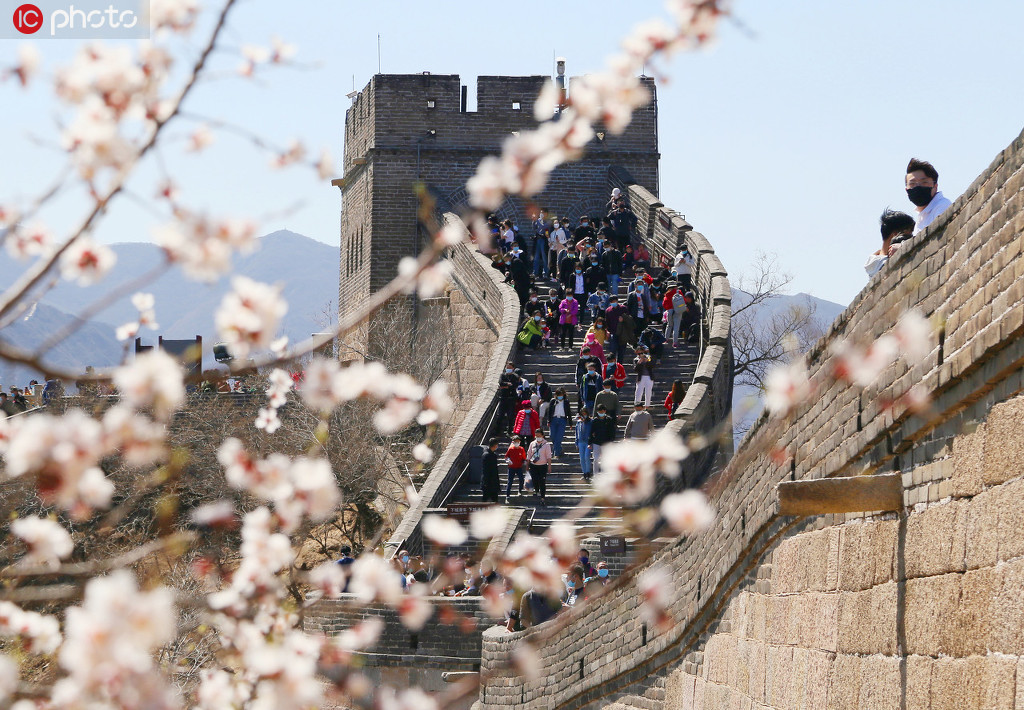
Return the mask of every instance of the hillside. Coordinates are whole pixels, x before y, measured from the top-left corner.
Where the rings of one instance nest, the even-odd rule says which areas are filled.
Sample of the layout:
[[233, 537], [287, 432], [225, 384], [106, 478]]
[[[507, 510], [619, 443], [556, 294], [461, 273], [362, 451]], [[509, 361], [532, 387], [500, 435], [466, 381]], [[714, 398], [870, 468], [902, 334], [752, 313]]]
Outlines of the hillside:
[[[262, 237], [255, 252], [235, 258], [235, 273], [269, 283], [283, 283], [283, 295], [290, 307], [281, 331], [294, 342], [321, 330], [335, 317], [338, 267], [337, 248], [289, 231], [278, 231]], [[43, 296], [35, 307], [0, 333], [0, 338], [31, 349], [66, 325], [84, 308], [163, 263], [162, 251], [154, 245], [145, 243], [113, 244], [118, 260], [110, 275], [100, 284], [84, 288], [64, 281]], [[231, 282], [225, 277], [210, 285], [191, 281], [176, 266], [137, 290], [154, 293], [159, 331], [142, 331], [144, 342], [155, 342], [159, 335], [177, 340], [203, 335], [205, 349], [204, 364], [212, 363], [211, 348], [215, 342], [214, 313]], [[123, 349], [113, 336], [116, 327], [137, 317], [129, 298], [123, 298], [92, 318], [90, 322], [53, 352], [49, 360], [64, 367], [106, 366], [118, 363]], [[26, 383], [33, 375], [24, 367], [0, 364], [0, 381], [4, 386]], [[26, 267], [0, 252], [0, 283], [12, 284]]]

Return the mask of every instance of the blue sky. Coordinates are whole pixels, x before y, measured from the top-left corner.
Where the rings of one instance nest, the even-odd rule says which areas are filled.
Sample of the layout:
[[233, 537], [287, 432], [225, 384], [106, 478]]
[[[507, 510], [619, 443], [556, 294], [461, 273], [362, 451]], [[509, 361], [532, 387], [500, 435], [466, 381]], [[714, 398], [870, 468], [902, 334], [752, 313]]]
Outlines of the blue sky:
[[[678, 56], [662, 69], [672, 80], [659, 88], [662, 200], [682, 213], [712, 241], [730, 272], [742, 272], [758, 249], [776, 252], [783, 267], [794, 275], [792, 289], [846, 304], [866, 282], [862, 263], [879, 242], [877, 217], [885, 206], [911, 211], [902, 188], [904, 166], [912, 155], [934, 162], [944, 194], [954, 199], [1024, 127], [1024, 96], [1017, 76], [1024, 60], [1018, 29], [1024, 25], [1024, 3], [1009, 0], [978, 3], [869, 1], [853, 3], [815, 2], [736, 2], [733, 10], [743, 26], [726, 22], [717, 45], [704, 52]], [[329, 146], [340, 160], [346, 93], [363, 87], [378, 68], [377, 35], [381, 35], [381, 70], [386, 73], [457, 73], [472, 87], [477, 74], [550, 74], [553, 52], [567, 57], [569, 74], [598, 70], [632, 23], [664, 13], [660, 3], [489, 3], [456, 1], [430, 4], [399, 1], [376, 4], [314, 0], [288, 3], [248, 0], [232, 16], [227, 45], [264, 44], [275, 34], [298, 46], [302, 70], [276, 69], [253, 83], [230, 77], [239, 60], [226, 51], [214, 61], [219, 77], [201, 86], [188, 106], [188, 112], [241, 125], [279, 144], [300, 136], [312, 147]], [[337, 190], [301, 168], [271, 173], [267, 157], [236, 136], [221, 135], [206, 155], [178, 157], [172, 149], [164, 157], [181, 177], [186, 199], [209, 210], [263, 218], [262, 231], [285, 228], [337, 245], [340, 201]], [[26, 93], [8, 84], [0, 87], [0, 199], [31, 194], [60, 171], [60, 154], [44, 144], [54, 142], [54, 110], [41, 87]], [[122, 201], [97, 236], [108, 242], [146, 239], [157, 218], [148, 206], [155, 166], [148, 164], [133, 199]], [[46, 217], [58, 226], [69, 224], [85, 203], [69, 191]], [[73, 42], [38, 41], [49, 70], [70, 57]], [[0, 64], [9, 65], [19, 42], [0, 39]], [[194, 123], [170, 132], [180, 140]]]

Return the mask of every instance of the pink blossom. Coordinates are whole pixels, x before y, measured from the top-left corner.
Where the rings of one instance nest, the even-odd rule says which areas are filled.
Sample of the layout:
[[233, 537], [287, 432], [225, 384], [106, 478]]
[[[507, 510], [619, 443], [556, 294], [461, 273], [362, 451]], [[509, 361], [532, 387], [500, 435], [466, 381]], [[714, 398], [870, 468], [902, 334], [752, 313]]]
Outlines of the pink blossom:
[[466, 190], [469, 196], [469, 201], [472, 206], [486, 211], [491, 211], [499, 209], [504, 201], [507, 194], [505, 187], [507, 176], [506, 167], [500, 159], [493, 156], [487, 156], [479, 163], [476, 173], [466, 182]]
[[28, 552], [22, 560], [23, 565], [43, 565], [54, 569], [58, 567], [59, 560], [67, 558], [75, 548], [70, 535], [64, 528], [54, 521], [33, 516], [15, 519], [10, 525], [11, 533], [24, 541], [28, 548]]
[[397, 433], [413, 422], [420, 410], [419, 402], [395, 397], [388, 400], [384, 407], [375, 413], [373, 419], [374, 425], [380, 433], [387, 436]]
[[574, 559], [579, 549], [577, 542], [575, 525], [565, 520], [557, 520], [547, 529], [546, 536], [550, 543], [552, 551], [555, 557], [563, 561]]
[[669, 524], [677, 533], [692, 534], [708, 528], [713, 522], [715, 518], [715, 513], [708, 504], [706, 497], [699, 491], [692, 489], [669, 495], [664, 498], [660, 507], [661, 514], [665, 517]]
[[325, 597], [336, 598], [342, 594], [347, 580], [344, 566], [338, 564], [334, 561], [327, 561], [310, 570], [308, 577], [310, 584], [319, 590]]
[[297, 139], [292, 139], [285, 151], [277, 155], [271, 163], [271, 167], [276, 168], [283, 168], [293, 164], [298, 163], [304, 160], [306, 155], [306, 149], [303, 143]]
[[417, 417], [417, 423], [424, 426], [440, 421], [446, 420], [454, 410], [455, 404], [449, 395], [447, 382], [440, 379], [432, 383], [422, 401], [423, 410]]
[[215, 315], [215, 321], [218, 332], [227, 344], [233, 355], [240, 358], [246, 358], [253, 348], [268, 347], [276, 336], [281, 320], [289, 308], [280, 295], [281, 287], [260, 283], [243, 276], [236, 276], [232, 281], [232, 291], [225, 295]]
[[74, 242], [61, 256], [60, 267], [63, 278], [70, 281], [76, 281], [81, 286], [89, 286], [103, 279], [116, 262], [116, 254], [109, 247], [95, 243], [92, 239], [86, 236], [80, 236]]
[[319, 178], [326, 180], [335, 174], [334, 160], [330, 152], [326, 147], [321, 152], [320, 157], [316, 165]]
[[299, 457], [292, 463], [289, 473], [294, 491], [295, 500], [303, 505], [305, 514], [312, 520], [319, 521], [330, 517], [341, 503], [341, 495], [334, 472], [326, 459]]
[[137, 356], [134, 361], [115, 370], [113, 381], [123, 400], [128, 406], [138, 409], [142, 409], [151, 407], [158, 418], [165, 419], [183, 403], [185, 395], [182, 371], [179, 364], [172, 356], [161, 350], [153, 350]]
[[422, 521], [422, 532], [435, 543], [442, 546], [457, 546], [465, 542], [468, 536], [466, 531], [460, 523], [454, 519], [442, 517], [438, 515], [425, 515]]
[[271, 48], [270, 61], [273, 63], [284, 63], [294, 58], [297, 53], [297, 48], [293, 45], [285, 42], [278, 37], [274, 36], [271, 39]]
[[649, 623], [659, 625], [665, 620], [665, 614], [672, 597], [672, 591], [676, 586], [666, 569], [658, 565], [651, 565], [640, 573], [637, 578], [637, 586], [642, 595], [641, 612], [643, 617]]

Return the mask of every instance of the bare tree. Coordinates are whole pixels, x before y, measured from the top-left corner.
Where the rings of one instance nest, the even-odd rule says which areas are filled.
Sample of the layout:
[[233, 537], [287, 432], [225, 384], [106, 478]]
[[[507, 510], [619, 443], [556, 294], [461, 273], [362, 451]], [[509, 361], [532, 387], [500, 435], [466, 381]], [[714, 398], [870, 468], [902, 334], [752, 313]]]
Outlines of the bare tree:
[[793, 352], [805, 352], [824, 332], [816, 314], [816, 305], [811, 301], [781, 306], [776, 300], [786, 292], [793, 276], [780, 270], [776, 254], [757, 252], [750, 274], [741, 274], [737, 280], [737, 290], [742, 293], [733, 298], [734, 309], [732, 316], [731, 332], [733, 351], [733, 375], [735, 384], [755, 387], [764, 391], [766, 371], [774, 364], [782, 361]]

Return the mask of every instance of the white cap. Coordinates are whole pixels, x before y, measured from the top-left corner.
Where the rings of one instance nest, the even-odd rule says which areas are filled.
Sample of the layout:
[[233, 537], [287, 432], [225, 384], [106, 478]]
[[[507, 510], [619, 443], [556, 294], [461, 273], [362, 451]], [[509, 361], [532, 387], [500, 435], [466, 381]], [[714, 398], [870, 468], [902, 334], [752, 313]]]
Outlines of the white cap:
[[620, 196], [621, 192], [620, 188], [615, 188], [613, 189], [611, 194], [612, 198], [616, 198]]

